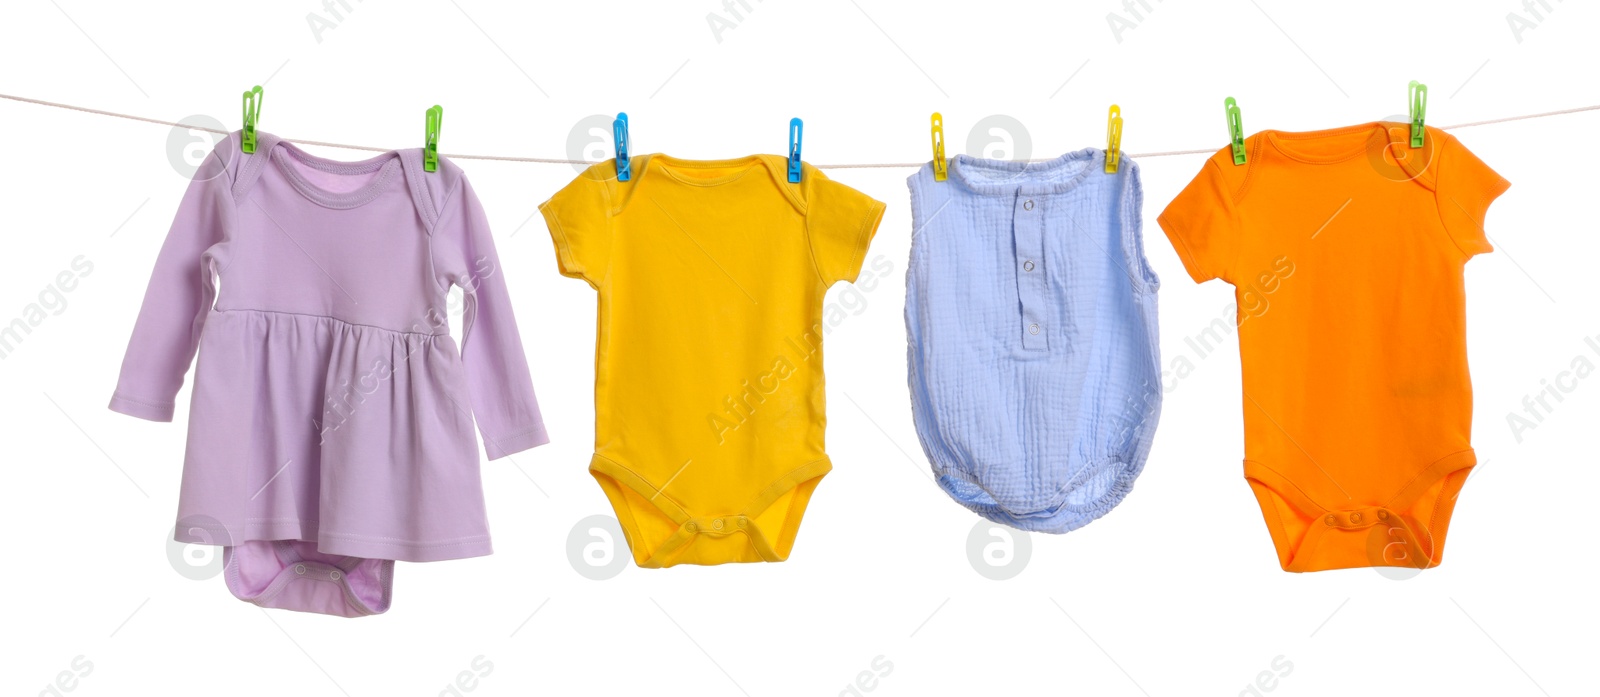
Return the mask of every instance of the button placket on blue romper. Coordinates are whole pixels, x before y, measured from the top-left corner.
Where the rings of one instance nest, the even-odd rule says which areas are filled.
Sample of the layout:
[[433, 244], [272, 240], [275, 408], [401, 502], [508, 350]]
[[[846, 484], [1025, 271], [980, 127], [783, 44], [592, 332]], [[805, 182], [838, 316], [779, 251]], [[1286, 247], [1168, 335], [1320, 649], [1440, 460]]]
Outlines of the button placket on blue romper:
[[1044, 201], [1019, 193], [1015, 198], [1013, 209], [1013, 240], [1016, 258], [1017, 287], [1022, 316], [1022, 342], [1025, 350], [1048, 351], [1048, 285], [1044, 246], [1045, 242]]

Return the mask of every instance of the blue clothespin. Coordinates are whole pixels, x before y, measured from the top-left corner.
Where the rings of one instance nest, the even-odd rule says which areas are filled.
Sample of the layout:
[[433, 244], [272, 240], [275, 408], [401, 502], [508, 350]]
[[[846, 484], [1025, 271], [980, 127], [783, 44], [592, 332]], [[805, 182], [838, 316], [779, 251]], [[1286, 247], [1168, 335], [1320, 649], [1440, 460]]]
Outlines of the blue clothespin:
[[629, 181], [631, 177], [631, 165], [629, 149], [628, 115], [624, 112], [619, 112], [613, 123], [614, 146], [616, 155], [615, 167], [618, 181]]
[[801, 118], [792, 118], [789, 127], [788, 172], [787, 180], [791, 183], [797, 183], [801, 181], [802, 164], [801, 159], [801, 148], [803, 125]]

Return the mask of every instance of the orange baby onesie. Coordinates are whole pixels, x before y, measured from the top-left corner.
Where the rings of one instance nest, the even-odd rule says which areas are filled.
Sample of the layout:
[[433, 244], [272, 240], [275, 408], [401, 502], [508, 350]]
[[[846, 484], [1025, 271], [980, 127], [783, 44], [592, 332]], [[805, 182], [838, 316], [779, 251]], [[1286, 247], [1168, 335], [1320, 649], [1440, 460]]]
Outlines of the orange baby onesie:
[[1256, 496], [1284, 570], [1297, 572], [1372, 566], [1430, 567], [1439, 564], [1455, 499], [1476, 460], [1470, 444], [1472, 397], [1466, 354], [1464, 264], [1472, 255], [1492, 251], [1482, 226], [1488, 205], [1510, 185], [1445, 131], [1427, 128], [1424, 148], [1409, 148], [1408, 124], [1374, 123], [1302, 134], [1266, 130], [1247, 140], [1248, 164], [1235, 166], [1229, 147], [1217, 152], [1158, 219], [1196, 283], [1219, 277], [1235, 287], [1243, 383], [1246, 477]]

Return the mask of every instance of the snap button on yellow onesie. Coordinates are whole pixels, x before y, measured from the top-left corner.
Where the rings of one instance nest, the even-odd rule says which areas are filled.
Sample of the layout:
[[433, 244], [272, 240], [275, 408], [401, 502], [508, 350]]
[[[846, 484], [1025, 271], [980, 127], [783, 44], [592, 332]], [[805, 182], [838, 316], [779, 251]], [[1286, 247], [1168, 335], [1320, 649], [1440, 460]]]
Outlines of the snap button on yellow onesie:
[[586, 281], [599, 292], [595, 379], [596, 442], [590, 470], [610, 500], [638, 565], [646, 567], [783, 560], [788, 557], [811, 492], [832, 466], [824, 450], [825, 404], [822, 355], [822, 298], [833, 282], [854, 280], [886, 206], [805, 166], [800, 183], [788, 183], [785, 158], [765, 154], [730, 160], [688, 161], [657, 154], [634, 157], [631, 181], [617, 182], [613, 162], [592, 166], [540, 207], [552, 236], [562, 274]]

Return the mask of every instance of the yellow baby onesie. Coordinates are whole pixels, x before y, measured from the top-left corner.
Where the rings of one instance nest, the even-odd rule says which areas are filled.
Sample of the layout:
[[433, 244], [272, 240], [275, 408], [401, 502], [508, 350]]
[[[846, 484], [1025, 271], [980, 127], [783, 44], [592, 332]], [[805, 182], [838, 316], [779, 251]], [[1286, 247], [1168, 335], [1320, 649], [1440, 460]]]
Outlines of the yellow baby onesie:
[[805, 166], [800, 183], [788, 183], [786, 158], [768, 155], [713, 161], [682, 160], [658, 154], [633, 157], [631, 181], [618, 182], [613, 162], [595, 164], [541, 206], [563, 275], [584, 279], [599, 292], [595, 379], [596, 444], [590, 470], [610, 500], [638, 565], [645, 567], [784, 560], [788, 557], [811, 492], [832, 466], [824, 449], [825, 401], [822, 353], [822, 298], [833, 282], [854, 280], [886, 206]]

